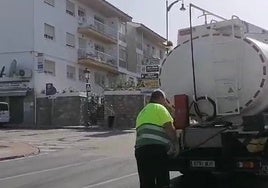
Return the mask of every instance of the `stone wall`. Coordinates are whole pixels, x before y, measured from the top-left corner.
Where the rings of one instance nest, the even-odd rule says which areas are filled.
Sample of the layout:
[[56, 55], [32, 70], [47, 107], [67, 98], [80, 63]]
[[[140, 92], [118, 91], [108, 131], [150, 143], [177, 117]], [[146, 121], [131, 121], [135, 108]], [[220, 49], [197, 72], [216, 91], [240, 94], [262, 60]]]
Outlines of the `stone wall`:
[[67, 97], [47, 98], [49, 97], [42, 98], [38, 98], [37, 101], [37, 125], [40, 126], [54, 127], [63, 126], [72, 126], [85, 125], [86, 119], [86, 98], [78, 96], [69, 96], [71, 97]]
[[131, 94], [131, 92], [126, 94], [122, 93], [119, 93], [119, 94], [115, 92], [115, 94], [109, 94], [104, 96], [105, 106], [104, 104], [105, 112], [105, 117], [107, 124], [106, 124], [108, 127], [108, 118], [109, 116], [113, 116], [115, 117], [113, 127], [116, 128], [134, 128], [137, 115], [144, 106], [148, 97], [146, 95], [137, 93]]

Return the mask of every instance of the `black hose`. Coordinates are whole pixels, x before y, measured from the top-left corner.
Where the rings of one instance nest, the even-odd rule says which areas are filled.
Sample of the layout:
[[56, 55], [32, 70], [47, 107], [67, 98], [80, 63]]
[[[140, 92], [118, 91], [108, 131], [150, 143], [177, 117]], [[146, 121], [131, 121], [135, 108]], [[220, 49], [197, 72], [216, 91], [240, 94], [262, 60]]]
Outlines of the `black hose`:
[[191, 109], [193, 105], [194, 107], [195, 112], [200, 119], [202, 119], [204, 115], [204, 113], [200, 111], [198, 104], [198, 101], [205, 100], [207, 100], [211, 105], [212, 103], [213, 109], [213, 113], [212, 115], [207, 117], [206, 120], [207, 121], [213, 121], [211, 120], [215, 119], [216, 115], [216, 104], [210, 97], [203, 96], [199, 97], [195, 100], [197, 101], [193, 101], [190, 106], [190, 110]]
[[193, 81], [194, 97], [195, 101], [197, 98], [197, 92], [196, 81], [195, 66], [194, 54], [193, 41], [193, 31], [192, 22], [192, 18], [191, 3], [190, 5], [189, 11], [190, 19], [190, 41], [191, 47], [190, 45], [191, 51], [191, 59], [192, 71]]

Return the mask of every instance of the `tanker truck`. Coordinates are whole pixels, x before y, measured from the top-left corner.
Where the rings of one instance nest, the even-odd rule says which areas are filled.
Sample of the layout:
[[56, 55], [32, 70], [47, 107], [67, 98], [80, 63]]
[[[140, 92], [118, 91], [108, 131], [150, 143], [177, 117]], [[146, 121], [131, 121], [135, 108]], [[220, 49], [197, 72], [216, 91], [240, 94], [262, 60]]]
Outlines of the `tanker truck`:
[[176, 158], [170, 160], [169, 169], [186, 173], [204, 171], [211, 173], [233, 173], [242, 172], [263, 176], [268, 175], [268, 107], [268, 31], [234, 17], [232, 19], [218, 22], [214, 21], [200, 26], [178, 30], [178, 45], [170, 52], [162, 63], [159, 75], [160, 86], [166, 93], [169, 99], [175, 106], [175, 125], [178, 130], [179, 154]]

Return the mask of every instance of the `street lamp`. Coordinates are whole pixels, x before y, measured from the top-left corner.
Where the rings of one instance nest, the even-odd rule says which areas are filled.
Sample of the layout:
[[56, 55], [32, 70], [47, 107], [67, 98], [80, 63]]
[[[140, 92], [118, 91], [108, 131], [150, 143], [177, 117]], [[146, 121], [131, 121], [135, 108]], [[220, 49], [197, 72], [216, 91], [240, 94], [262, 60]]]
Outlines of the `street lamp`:
[[186, 10], [184, 6], [184, 0], [177, 0], [173, 2], [169, 5], [168, 0], [166, 0], [166, 41], [167, 39], [166, 43], [167, 51], [168, 53], [168, 48], [172, 46], [172, 42], [169, 41], [169, 19], [168, 14], [171, 9], [173, 6], [174, 5], [180, 1], [182, 1], [181, 7], [180, 9], [181, 11], [185, 11]]
[[90, 75], [91, 74], [89, 70], [87, 69], [89, 68], [85, 68], [84, 72], [85, 80], [86, 78], [86, 83], [89, 83]]
[[[91, 86], [89, 82], [90, 78], [90, 72], [87, 67], [86, 69], [85, 67], [84, 71], [84, 75], [86, 82], [86, 93], [87, 109], [87, 119], [88, 121], [90, 116], [90, 115], [89, 111], [90, 113], [89, 105], [89, 101], [88, 97], [89, 99], [89, 94], [91, 91]], [[88, 124], [89, 120], [87, 123], [87, 126]]]

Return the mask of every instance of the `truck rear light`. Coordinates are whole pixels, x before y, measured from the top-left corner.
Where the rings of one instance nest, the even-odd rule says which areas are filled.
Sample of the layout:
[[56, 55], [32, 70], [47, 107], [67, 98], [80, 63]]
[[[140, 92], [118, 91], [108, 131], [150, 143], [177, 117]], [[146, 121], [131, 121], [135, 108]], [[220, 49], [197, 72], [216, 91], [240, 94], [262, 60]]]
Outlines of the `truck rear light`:
[[254, 162], [244, 162], [244, 168], [251, 169], [255, 167], [255, 166]]
[[243, 168], [243, 162], [237, 162], [237, 167], [239, 168]]
[[246, 161], [242, 162], [237, 162], [237, 167], [240, 168], [251, 169], [255, 168], [255, 163], [251, 161]]

